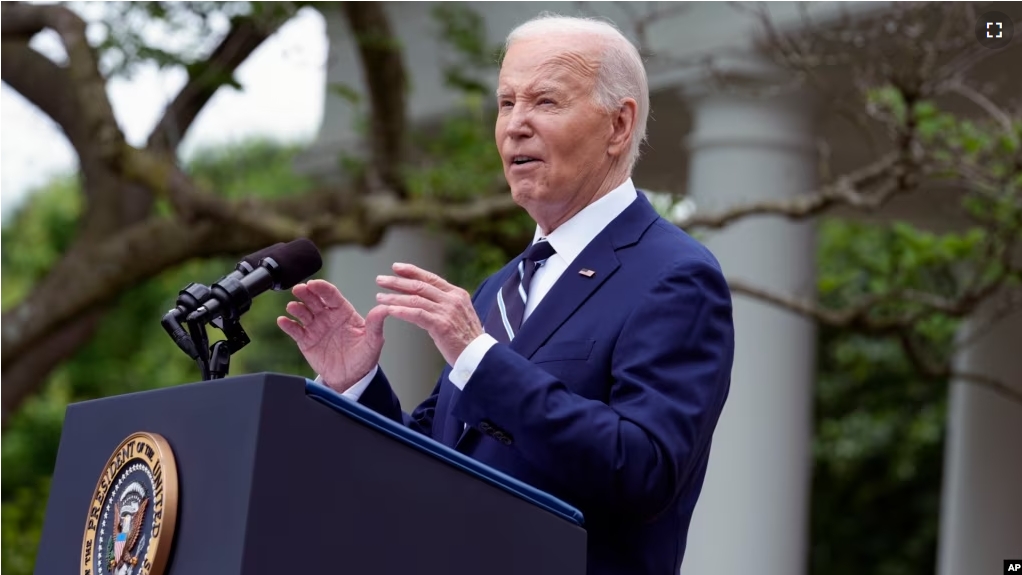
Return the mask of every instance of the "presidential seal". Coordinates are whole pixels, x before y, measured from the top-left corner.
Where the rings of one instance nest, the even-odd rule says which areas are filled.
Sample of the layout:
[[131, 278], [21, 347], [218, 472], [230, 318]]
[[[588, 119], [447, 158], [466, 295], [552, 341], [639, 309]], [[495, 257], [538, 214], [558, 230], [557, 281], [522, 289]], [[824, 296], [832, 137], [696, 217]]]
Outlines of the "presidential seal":
[[178, 488], [176, 464], [169, 443], [159, 434], [139, 432], [131, 435], [122, 442], [107, 461], [90, 502], [82, 550], [81, 575], [161, 575], [168, 560], [176, 521]]

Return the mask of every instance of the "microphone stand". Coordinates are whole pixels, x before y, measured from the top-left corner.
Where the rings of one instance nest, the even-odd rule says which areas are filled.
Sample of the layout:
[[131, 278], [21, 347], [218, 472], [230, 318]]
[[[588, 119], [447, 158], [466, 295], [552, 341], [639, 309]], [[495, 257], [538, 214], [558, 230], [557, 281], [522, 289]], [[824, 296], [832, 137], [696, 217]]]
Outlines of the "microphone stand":
[[[230, 355], [237, 352], [249, 343], [250, 339], [237, 318], [219, 316], [210, 321], [205, 307], [199, 304], [210, 297], [211, 289], [203, 284], [192, 283], [180, 292], [174, 308], [165, 315], [161, 323], [165, 330], [179, 348], [195, 361], [200, 370], [203, 382], [228, 376], [230, 364]], [[211, 323], [225, 334], [227, 339], [216, 342], [210, 347], [205, 323]], [[187, 328], [187, 332], [182, 326], [182, 317]]]
[[226, 377], [229, 371], [231, 354], [238, 351], [250, 342], [249, 337], [237, 319], [225, 319], [221, 317], [216, 319], [211, 322], [224, 333], [227, 339], [215, 342], [210, 349], [209, 379], [218, 379]]
[[208, 337], [204, 324], [193, 317], [194, 313], [186, 319], [191, 339], [195, 347], [197, 353], [195, 359], [200, 369], [201, 376], [203, 381], [210, 380], [210, 359], [208, 349]]
[[[211, 291], [208, 286], [192, 282], [180, 291], [174, 307], [163, 317], [161, 324], [169, 335], [180, 349], [197, 363], [204, 380], [208, 378], [208, 358], [206, 352], [206, 334], [204, 328], [196, 322], [187, 320], [194, 310], [210, 297]], [[182, 319], [188, 329], [187, 333], [182, 324]]]
[[186, 321], [193, 341], [197, 350], [201, 350], [196, 359], [204, 381], [225, 378], [229, 372], [231, 354], [235, 353], [250, 343], [250, 339], [237, 318], [218, 317], [209, 322], [222, 331], [228, 339], [217, 341], [210, 347], [205, 326], [207, 322], [205, 308], [201, 307], [189, 315]]

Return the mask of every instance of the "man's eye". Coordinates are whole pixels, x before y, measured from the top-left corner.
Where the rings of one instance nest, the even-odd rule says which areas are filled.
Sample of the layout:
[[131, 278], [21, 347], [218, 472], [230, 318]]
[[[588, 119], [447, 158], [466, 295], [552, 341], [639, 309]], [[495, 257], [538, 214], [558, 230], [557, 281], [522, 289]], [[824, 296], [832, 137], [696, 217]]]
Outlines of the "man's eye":
[[513, 102], [512, 102], [508, 100], [505, 100], [500, 102], [500, 107], [504, 108], [507, 107], [513, 107]]
[[550, 105], [554, 104], [554, 101], [550, 99], [546, 98], [542, 99], [541, 98], [540, 104], [543, 105]]

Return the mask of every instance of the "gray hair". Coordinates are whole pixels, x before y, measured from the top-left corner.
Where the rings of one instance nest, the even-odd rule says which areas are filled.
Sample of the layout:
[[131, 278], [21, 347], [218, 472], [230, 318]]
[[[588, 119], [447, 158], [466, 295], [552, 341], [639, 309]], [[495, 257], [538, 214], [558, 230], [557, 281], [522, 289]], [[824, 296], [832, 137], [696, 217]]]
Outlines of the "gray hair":
[[544, 13], [512, 29], [505, 42], [504, 55], [508, 51], [512, 43], [518, 40], [557, 33], [581, 33], [594, 35], [605, 41], [593, 94], [596, 104], [608, 112], [618, 111], [622, 98], [631, 97], [637, 102], [636, 121], [633, 128], [631, 145], [626, 159], [630, 172], [639, 158], [641, 145], [647, 138], [647, 123], [650, 107], [648, 81], [642, 58], [637, 49], [612, 23], [590, 18], [570, 17]]

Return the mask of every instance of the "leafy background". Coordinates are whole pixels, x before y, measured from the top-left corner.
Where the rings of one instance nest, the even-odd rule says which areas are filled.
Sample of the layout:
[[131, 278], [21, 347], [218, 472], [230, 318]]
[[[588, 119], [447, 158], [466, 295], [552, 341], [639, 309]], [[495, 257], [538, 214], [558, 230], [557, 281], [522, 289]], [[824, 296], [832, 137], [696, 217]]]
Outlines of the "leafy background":
[[[934, 571], [947, 405], [947, 379], [920, 373], [894, 337], [823, 326], [819, 327], [814, 392], [813, 482], [811, 495], [810, 572], [816, 575], [904, 575]], [[178, 290], [191, 281], [212, 281], [234, 266], [234, 259], [190, 261], [120, 295], [92, 341], [50, 376], [42, 393], [27, 402], [2, 435], [2, 570], [14, 575], [32, 572], [65, 408], [70, 402], [175, 385], [197, 379], [195, 365], [176, 349], [158, 323], [163, 312], [173, 306]], [[950, 234], [932, 234], [903, 223], [873, 224], [824, 217], [818, 221], [817, 288], [820, 302], [835, 309], [892, 291], [911, 289], [954, 296], [975, 277], [999, 273], [982, 256], [998, 239], [982, 226]], [[437, 125], [417, 128], [412, 139], [416, 152], [404, 175], [412, 194], [457, 200], [489, 187], [501, 176], [499, 160], [492, 150], [492, 116], [480, 77], [493, 63], [494, 48], [480, 41], [481, 20], [470, 12], [443, 7], [436, 14], [442, 34], [463, 56], [448, 69], [447, 80], [463, 92], [462, 110]], [[1018, 194], [1022, 175], [1016, 164], [1022, 127], [1017, 122], [1006, 131], [954, 117], [929, 102], [908, 102], [896, 88], [881, 86], [862, 105], [887, 113], [895, 124], [916, 123], [923, 143], [949, 158], [966, 158], [991, 175], [1010, 181], [1004, 191], [966, 204], [978, 221], [1012, 223], [1019, 218]], [[5, 220], [2, 229], [2, 306], [9, 309], [41, 278], [70, 243], [82, 205], [75, 177], [52, 180]], [[309, 189], [315, 183], [295, 173], [292, 163], [306, 145], [253, 140], [229, 147], [199, 151], [187, 164], [187, 171], [224, 197], [277, 196]], [[448, 278], [470, 291], [517, 251], [533, 226], [524, 214], [449, 230]], [[257, 300], [243, 322], [253, 342], [232, 359], [232, 374], [270, 371], [308, 375], [308, 368], [290, 340], [274, 325], [290, 296], [268, 292]], [[936, 362], [947, 362], [959, 320], [948, 314], [921, 312], [912, 333]], [[112, 60], [111, 71], [147, 56], [133, 37], [111, 37], [110, 48], [120, 47], [122, 58]], [[877, 306], [872, 316], [881, 319], [916, 310], [903, 301]], [[341, 85], [333, 88], [356, 104], [360, 96]], [[350, 157], [340, 163], [353, 172], [359, 167]]]
[[[917, 377], [897, 343], [826, 328], [820, 331], [816, 390], [811, 549], [812, 572], [838, 575], [867, 572], [888, 575], [932, 571], [935, 556], [946, 395], [946, 387]], [[52, 375], [43, 394], [29, 401], [2, 436], [2, 569], [7, 574], [31, 574], [65, 407], [70, 402], [179, 384], [197, 379], [195, 365], [178, 351], [158, 323], [163, 311], [171, 307], [179, 289], [191, 281], [211, 281], [233, 266], [234, 260], [192, 261], [122, 295], [91, 343]], [[3, 305], [16, 300], [64, 246], [80, 205], [73, 180], [59, 179], [38, 192], [3, 228]], [[188, 169], [226, 194], [271, 194], [312, 185], [292, 171], [291, 164], [301, 147], [262, 141], [201, 153]], [[287, 294], [269, 292], [257, 299], [243, 322], [253, 342], [232, 359], [232, 374], [266, 371], [308, 374], [308, 368], [294, 346], [274, 323], [289, 298]], [[821, 227], [819, 254], [821, 292], [871, 268], [862, 265], [889, 252], [878, 247], [898, 236], [889, 229], [839, 221], [825, 221]], [[465, 245], [452, 236], [450, 277], [468, 289], [503, 263], [510, 254], [492, 244]], [[461, 144], [477, 149], [474, 138], [463, 138]], [[954, 329], [951, 321], [941, 331]]]

